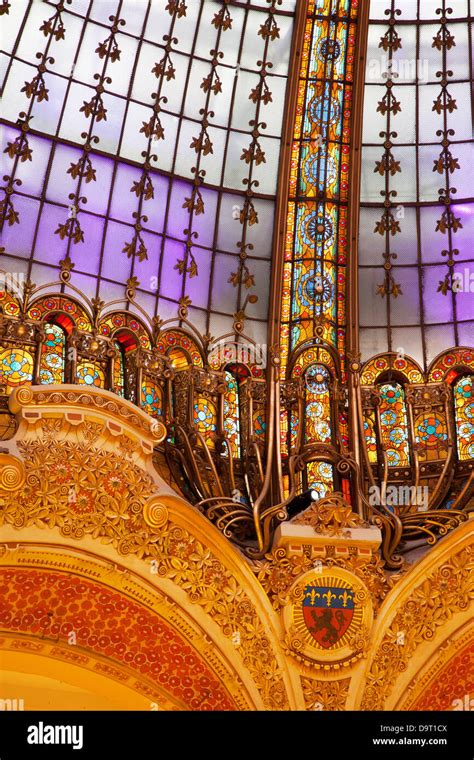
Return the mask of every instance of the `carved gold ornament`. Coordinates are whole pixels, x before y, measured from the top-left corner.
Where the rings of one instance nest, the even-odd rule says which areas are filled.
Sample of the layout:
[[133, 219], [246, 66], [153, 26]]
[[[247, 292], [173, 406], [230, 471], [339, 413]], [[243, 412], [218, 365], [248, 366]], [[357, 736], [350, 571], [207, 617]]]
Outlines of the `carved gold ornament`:
[[17, 458], [9, 454], [1, 453], [0, 456], [0, 487], [6, 491], [16, 491], [21, 488], [25, 480], [26, 474], [24, 464]]
[[169, 504], [170, 500], [170, 497], [162, 496], [156, 496], [145, 503], [143, 510], [143, 516], [146, 524], [153, 529], [159, 529], [165, 526], [169, 518], [167, 503]]

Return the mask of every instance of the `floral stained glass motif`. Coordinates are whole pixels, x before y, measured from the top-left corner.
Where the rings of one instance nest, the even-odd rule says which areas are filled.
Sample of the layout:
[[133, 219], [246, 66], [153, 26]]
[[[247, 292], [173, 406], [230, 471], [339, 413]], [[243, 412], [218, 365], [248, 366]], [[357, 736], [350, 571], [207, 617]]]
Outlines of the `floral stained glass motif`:
[[341, 358], [345, 352], [345, 281], [347, 238], [347, 205], [348, 201], [354, 52], [356, 43], [358, 3], [341, 0], [323, 0], [308, 3], [306, 24], [299, 76], [296, 112], [290, 165], [289, 196], [283, 278], [281, 344], [282, 378], [285, 372], [290, 352], [306, 341], [315, 337], [314, 330], [317, 318], [323, 319], [325, 340], [338, 348]]
[[459, 460], [466, 461], [474, 459], [474, 396], [473, 387], [474, 383], [473, 376], [467, 376], [458, 381], [454, 388], [455, 415], [456, 421], [457, 445]]
[[318, 494], [318, 499], [322, 499], [333, 490], [333, 466], [325, 462], [310, 462], [306, 465], [307, 483], [307, 487]]
[[31, 382], [33, 378], [33, 357], [29, 352], [23, 349], [9, 348], [0, 349], [0, 385], [6, 386], [6, 392], [10, 393], [17, 387]]
[[448, 436], [444, 410], [432, 412], [422, 412], [416, 417], [414, 425], [415, 435], [415, 442], [417, 446], [419, 459], [422, 461], [445, 459], [447, 455]]
[[162, 416], [163, 412], [163, 398], [162, 391], [159, 385], [148, 377], [142, 385], [141, 390], [141, 406], [147, 413], [154, 417]]
[[408, 466], [410, 461], [409, 454], [409, 449], [407, 417], [404, 391], [402, 386], [398, 384], [385, 384], [380, 387], [380, 406], [379, 404], [382, 449], [386, 451], [389, 467], [398, 467]]
[[199, 432], [203, 435], [207, 445], [210, 448], [214, 448], [215, 444], [214, 438], [216, 429], [217, 419], [217, 413], [215, 405], [211, 400], [203, 396], [199, 396], [194, 406], [194, 421]]
[[77, 383], [86, 385], [92, 387], [105, 388], [105, 375], [103, 369], [98, 365], [88, 360], [80, 360], [77, 369]]
[[322, 442], [330, 442], [332, 437], [331, 432], [331, 418], [329, 388], [329, 372], [323, 365], [313, 364], [307, 370], [305, 377], [305, 443]]
[[231, 372], [226, 371], [225, 374], [227, 388], [224, 397], [224, 429], [226, 437], [229, 442], [232, 455], [235, 458], [240, 457], [240, 415], [239, 392], [238, 382]]
[[371, 463], [377, 463], [377, 450], [375, 428], [375, 413], [372, 409], [365, 412], [364, 427], [364, 432], [365, 438], [369, 461]]
[[113, 362], [113, 374], [114, 390], [119, 396], [124, 397], [125, 395], [124, 360], [124, 355], [122, 347], [118, 341], [114, 341], [114, 346], [117, 351], [117, 354]]
[[[330, 374], [325, 366], [318, 364], [311, 364], [305, 374], [305, 443], [330, 443], [332, 439], [331, 412], [329, 388]], [[333, 470], [332, 465], [325, 463], [309, 462], [307, 468], [308, 488], [316, 490], [321, 498], [333, 489]]]
[[57, 325], [45, 323], [45, 338], [42, 345], [40, 362], [39, 381], [42, 384], [60, 384], [64, 382], [66, 339], [65, 331]]

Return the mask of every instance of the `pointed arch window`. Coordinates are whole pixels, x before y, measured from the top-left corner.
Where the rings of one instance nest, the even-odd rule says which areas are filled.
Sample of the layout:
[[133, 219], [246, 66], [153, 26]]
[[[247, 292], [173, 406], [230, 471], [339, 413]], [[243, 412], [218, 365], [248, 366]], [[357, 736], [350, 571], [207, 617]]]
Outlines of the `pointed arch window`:
[[39, 370], [39, 384], [61, 384], [65, 382], [66, 348], [66, 333], [63, 327], [57, 324], [50, 322], [44, 324], [45, 333], [45, 337], [42, 343]]
[[379, 386], [380, 397], [379, 412], [381, 439], [382, 448], [386, 453], [389, 467], [401, 467], [410, 465], [409, 440], [404, 387], [398, 383], [386, 383]]
[[460, 461], [466, 461], [474, 459], [474, 394], [473, 390], [474, 380], [473, 375], [463, 377], [457, 381], [454, 387], [454, 396], [455, 414], [458, 457]]

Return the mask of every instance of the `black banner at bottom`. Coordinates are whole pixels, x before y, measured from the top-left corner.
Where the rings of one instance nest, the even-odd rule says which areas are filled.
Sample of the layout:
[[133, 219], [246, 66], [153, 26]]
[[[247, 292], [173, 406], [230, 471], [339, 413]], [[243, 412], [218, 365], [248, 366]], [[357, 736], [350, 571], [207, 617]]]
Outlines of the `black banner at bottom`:
[[381, 712], [377, 713], [355, 712], [232, 713], [132, 712], [7, 712], [0, 712], [0, 760], [17, 760], [25, 757], [95, 757], [105, 750], [111, 758], [128, 758], [134, 754], [169, 752], [174, 747], [177, 752], [206, 753], [207, 757], [219, 756], [232, 750], [255, 758], [260, 752], [265, 754], [274, 749], [281, 755], [288, 750], [293, 754], [324, 751], [340, 757], [345, 753], [355, 753], [368, 757], [380, 758], [415, 757], [419, 759], [446, 758], [453, 760], [472, 760], [474, 756], [474, 743], [472, 739], [472, 714], [468, 712]]

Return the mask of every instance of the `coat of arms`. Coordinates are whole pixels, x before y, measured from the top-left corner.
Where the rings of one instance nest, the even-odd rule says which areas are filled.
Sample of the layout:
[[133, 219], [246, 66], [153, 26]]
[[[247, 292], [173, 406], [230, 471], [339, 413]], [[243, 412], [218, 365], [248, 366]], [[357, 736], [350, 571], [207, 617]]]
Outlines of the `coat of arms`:
[[309, 585], [304, 589], [303, 610], [303, 616], [308, 630], [316, 641], [323, 647], [327, 649], [336, 644], [348, 629], [352, 621], [355, 603], [353, 590], [346, 588], [342, 589], [335, 586], [321, 586]]

